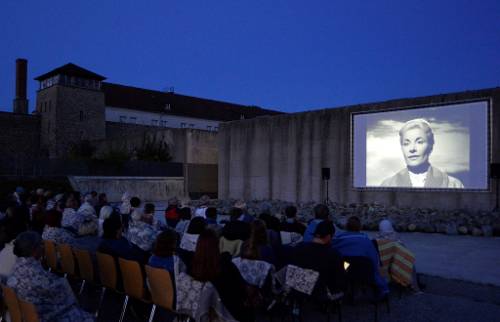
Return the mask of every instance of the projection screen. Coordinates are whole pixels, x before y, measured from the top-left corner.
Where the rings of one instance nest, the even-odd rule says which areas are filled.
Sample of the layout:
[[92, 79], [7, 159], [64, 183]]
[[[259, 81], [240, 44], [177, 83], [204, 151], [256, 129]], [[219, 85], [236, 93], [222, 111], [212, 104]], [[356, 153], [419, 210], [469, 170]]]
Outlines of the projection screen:
[[370, 188], [441, 189], [460, 189], [483, 190], [488, 189], [489, 135], [489, 100], [457, 103], [435, 106], [419, 107], [385, 111], [352, 114], [352, 159], [353, 187], [358, 188]]

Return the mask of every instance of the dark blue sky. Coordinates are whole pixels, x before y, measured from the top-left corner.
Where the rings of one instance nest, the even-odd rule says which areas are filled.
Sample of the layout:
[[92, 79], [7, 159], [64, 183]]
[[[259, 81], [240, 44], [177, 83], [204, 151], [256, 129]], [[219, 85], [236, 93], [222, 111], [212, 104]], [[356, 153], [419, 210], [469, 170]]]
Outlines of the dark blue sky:
[[32, 78], [66, 63], [72, 62], [105, 76], [112, 82], [159, 90], [173, 86], [178, 93], [276, 109], [290, 112], [407, 97], [500, 86], [500, 0], [474, 0], [372, 1], [363, 0], [333, 1], [258, 0], [176, 1], [171, 0], [143, 1], [125, 0], [115, 1], [99, 0], [69, 1], [65, 0], [43, 1], [1, 0], [0, 5], [0, 111], [11, 110], [14, 93], [15, 59], [21, 57], [29, 59], [29, 87], [30, 109], [34, 106], [37, 83]]

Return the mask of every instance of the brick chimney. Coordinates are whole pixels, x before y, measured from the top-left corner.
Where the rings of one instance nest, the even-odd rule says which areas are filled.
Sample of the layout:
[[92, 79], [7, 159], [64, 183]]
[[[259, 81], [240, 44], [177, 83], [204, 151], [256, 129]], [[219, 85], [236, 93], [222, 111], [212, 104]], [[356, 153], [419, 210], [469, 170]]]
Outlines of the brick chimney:
[[16, 61], [16, 69], [15, 98], [13, 102], [13, 113], [28, 114], [27, 86], [27, 59], [17, 58]]

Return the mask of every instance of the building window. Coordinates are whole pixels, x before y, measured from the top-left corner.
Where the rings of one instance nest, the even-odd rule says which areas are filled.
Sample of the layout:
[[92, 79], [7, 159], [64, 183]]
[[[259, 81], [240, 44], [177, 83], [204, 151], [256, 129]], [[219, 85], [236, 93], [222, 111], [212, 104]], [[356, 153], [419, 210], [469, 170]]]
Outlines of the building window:
[[180, 124], [181, 128], [186, 128], [186, 123], [182, 123]]
[[212, 130], [212, 126], [207, 126], [207, 130], [210, 131]]
[[167, 121], [165, 120], [161, 120], [160, 122], [160, 126], [165, 127], [167, 126]]
[[158, 124], [158, 120], [153, 119], [151, 124], [153, 125], [151, 126], [157, 126]]
[[190, 129], [191, 128], [194, 128], [194, 124], [189, 124]]
[[245, 119], [245, 115], [243, 114], [241, 114], [240, 117], [240, 119]]
[[171, 109], [171, 104], [167, 103], [165, 106], [165, 110], [167, 111], [170, 111]]
[[84, 117], [83, 111], [80, 111], [79, 116], [80, 121], [83, 121]]
[[121, 124], [122, 123], [126, 122], [127, 117], [125, 116], [120, 116], [119, 121], [120, 119]]
[[130, 123], [135, 124], [137, 123], [137, 117], [130, 117]]

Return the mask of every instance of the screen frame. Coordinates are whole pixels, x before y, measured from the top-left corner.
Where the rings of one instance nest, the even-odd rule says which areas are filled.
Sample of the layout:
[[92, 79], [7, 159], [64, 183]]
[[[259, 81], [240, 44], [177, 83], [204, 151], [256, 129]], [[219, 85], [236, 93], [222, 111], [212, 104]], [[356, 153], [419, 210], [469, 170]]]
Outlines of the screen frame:
[[[366, 110], [354, 111], [350, 113], [350, 161], [351, 189], [358, 191], [386, 191], [395, 192], [399, 191], [404, 192], [430, 192], [443, 191], [456, 193], [469, 192], [491, 193], [492, 191], [490, 168], [492, 153], [492, 125], [493, 119], [492, 110], [493, 98], [490, 96], [477, 98], [460, 100], [456, 100], [436, 103], [427, 103], [389, 108], [376, 109], [384, 103], [377, 104], [377, 105]], [[462, 189], [450, 188], [426, 188], [404, 187], [355, 187], [354, 182], [354, 119], [356, 115], [380, 113], [425, 108], [439, 107], [453, 105], [472, 103], [476, 103], [479, 102], [486, 102], [487, 128], [487, 163], [486, 167], [487, 179], [486, 177], [487, 187], [484, 189], [476, 189], [466, 188]]]

